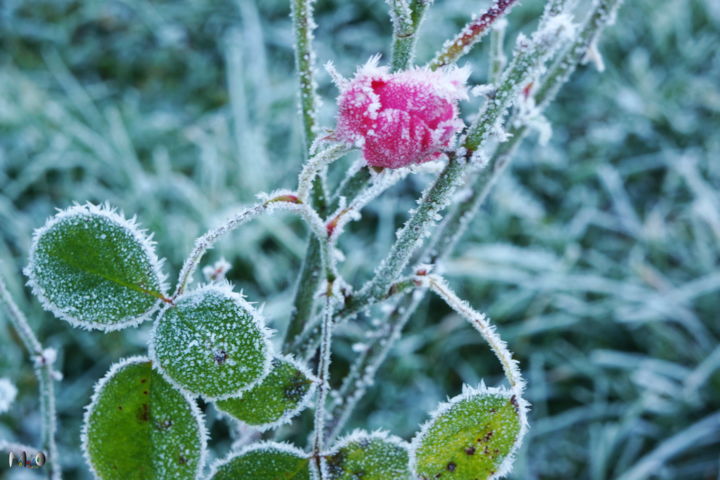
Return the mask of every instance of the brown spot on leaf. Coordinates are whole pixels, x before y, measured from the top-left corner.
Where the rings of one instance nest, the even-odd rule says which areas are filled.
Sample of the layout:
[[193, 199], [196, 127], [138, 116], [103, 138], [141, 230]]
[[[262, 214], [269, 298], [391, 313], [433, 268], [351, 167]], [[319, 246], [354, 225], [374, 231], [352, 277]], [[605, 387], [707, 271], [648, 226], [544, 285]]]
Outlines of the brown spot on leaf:
[[149, 411], [149, 406], [147, 403], [143, 403], [137, 412], [137, 417], [139, 421], [141, 421], [145, 422], [149, 421], [150, 416]]

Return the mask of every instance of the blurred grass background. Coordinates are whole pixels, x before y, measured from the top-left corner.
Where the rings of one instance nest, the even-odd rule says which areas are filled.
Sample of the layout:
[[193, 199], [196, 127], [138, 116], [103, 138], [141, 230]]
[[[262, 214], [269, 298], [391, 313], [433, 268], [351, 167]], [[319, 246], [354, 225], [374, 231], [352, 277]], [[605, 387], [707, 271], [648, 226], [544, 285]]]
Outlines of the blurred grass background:
[[[533, 428], [511, 477], [518, 479], [720, 479], [720, 16], [720, 3], [714, 0], [628, 0], [600, 45], [608, 70], [580, 69], [548, 112], [555, 133], [546, 147], [529, 138], [445, 269], [453, 285], [473, 304], [493, 317], [528, 376]], [[259, 192], [293, 185], [302, 158], [288, 4], [284, 1], [2, 0], [0, 12], [0, 270], [43, 342], [59, 350], [58, 366], [66, 377], [58, 386], [59, 438], [67, 479], [90, 477], [79, 453], [80, 420], [95, 380], [117, 359], [143, 352], [150, 326], [105, 335], [74, 330], [44, 312], [29, 295], [21, 275], [32, 231], [57, 209], [79, 202], [111, 202], [154, 233], [171, 280], [196, 237]], [[424, 303], [353, 418], [352, 427], [385, 428], [408, 439], [439, 401], [459, 393], [462, 383], [499, 382], [500, 367], [477, 336], [436, 298]], [[229, 278], [253, 300], [262, 301], [273, 327], [283, 330], [304, 246], [305, 229], [289, 216], [266, 217], [232, 235], [207, 257], [208, 262], [223, 256], [234, 265]], [[331, 59], [346, 76], [376, 51], [388, 55], [390, 29], [386, 6], [382, 0], [319, 0], [317, 7], [317, 47], [320, 64]], [[418, 176], [399, 185], [373, 203], [341, 243], [347, 255], [342, 270], [356, 285], [372, 271], [371, 259], [379, 262], [428, 177]], [[0, 438], [38, 444], [39, 421], [35, 378], [15, 335], [4, 321], [0, 325], [0, 376], [9, 377], [21, 391], [10, 412], [0, 415]], [[437, 0], [425, 22], [417, 54], [421, 62], [488, 1]], [[510, 15], [511, 32], [531, 30], [542, 7], [541, 0], [526, 0]], [[345, 327], [336, 349], [335, 378], [343, 373], [360, 332]], [[321, 124], [332, 127], [334, 89], [323, 71], [318, 78], [324, 101]], [[487, 45], [467, 56], [476, 84], [487, 80]], [[208, 411], [218, 455], [224, 455], [229, 433]], [[305, 434], [287, 429], [286, 436], [302, 441]]]

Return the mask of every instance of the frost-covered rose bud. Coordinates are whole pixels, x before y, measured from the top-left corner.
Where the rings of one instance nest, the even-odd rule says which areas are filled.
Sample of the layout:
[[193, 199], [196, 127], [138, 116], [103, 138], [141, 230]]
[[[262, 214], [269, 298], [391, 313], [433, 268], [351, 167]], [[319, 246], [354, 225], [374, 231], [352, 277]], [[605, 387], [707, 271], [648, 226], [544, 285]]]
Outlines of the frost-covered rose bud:
[[335, 135], [338, 140], [362, 147], [365, 160], [369, 165], [377, 167], [397, 168], [434, 159], [441, 155], [441, 150], [448, 146], [454, 135], [464, 124], [458, 117], [457, 101], [467, 98], [466, 82], [470, 70], [455, 67], [433, 71], [422, 67], [391, 74], [387, 67], [377, 66], [378, 57], [373, 57], [367, 64], [360, 68], [352, 79], [338, 82], [341, 92], [338, 98], [338, 119]]

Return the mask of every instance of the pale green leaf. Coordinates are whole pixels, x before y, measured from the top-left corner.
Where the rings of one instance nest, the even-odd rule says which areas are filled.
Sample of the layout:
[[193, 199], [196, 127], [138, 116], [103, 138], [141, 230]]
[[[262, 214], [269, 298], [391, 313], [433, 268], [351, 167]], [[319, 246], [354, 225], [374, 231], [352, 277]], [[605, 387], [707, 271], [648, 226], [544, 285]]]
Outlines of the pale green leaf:
[[414, 439], [411, 448], [411, 464], [414, 472], [420, 480], [440, 478], [448, 480], [483, 480], [499, 478], [509, 471], [516, 450], [525, 432], [525, 401], [515, 393], [502, 389], [469, 389], [439, 407]]

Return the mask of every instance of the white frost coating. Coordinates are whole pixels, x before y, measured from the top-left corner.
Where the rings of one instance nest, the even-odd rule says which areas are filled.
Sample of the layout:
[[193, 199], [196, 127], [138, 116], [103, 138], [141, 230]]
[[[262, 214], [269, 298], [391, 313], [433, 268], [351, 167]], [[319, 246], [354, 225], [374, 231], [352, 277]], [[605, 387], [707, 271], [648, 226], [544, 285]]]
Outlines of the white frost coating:
[[229, 298], [240, 308], [246, 310], [252, 317], [261, 334], [262, 341], [266, 353], [262, 368], [262, 372], [257, 379], [247, 384], [237, 391], [226, 395], [210, 396], [195, 392], [180, 384], [166, 373], [157, 355], [156, 343], [157, 339], [157, 330], [166, 312], [172, 307], [168, 306], [161, 311], [153, 325], [148, 348], [148, 353], [154, 369], [160, 373], [164, 379], [176, 389], [191, 398], [202, 396], [205, 400], [212, 401], [223, 400], [233, 397], [258, 385], [270, 372], [273, 353], [273, 347], [270, 340], [273, 331], [267, 327], [263, 317], [242, 295], [234, 291], [231, 284], [227, 281], [223, 282], [201, 285], [196, 289], [179, 297], [176, 301], [191, 299], [193, 301], [199, 301], [204, 292], [213, 292]]
[[411, 447], [409, 443], [397, 436], [391, 434], [384, 430], [377, 430], [372, 432], [368, 432], [360, 429], [356, 429], [349, 434], [339, 439], [331, 449], [323, 454], [321, 463], [322, 467], [322, 478], [330, 478], [330, 473], [327, 466], [326, 457], [335, 455], [344, 448], [348, 447], [351, 443], [361, 442], [365, 440], [379, 440], [399, 447], [409, 453]]
[[405, 449], [408, 449], [410, 445], [407, 441], [384, 430], [378, 430], [370, 432], [361, 429], [357, 429], [344, 436], [336, 442], [332, 449], [323, 455], [333, 455], [343, 448], [354, 442], [359, 442], [366, 439], [378, 439], [395, 445]]
[[411, 167], [403, 167], [395, 169], [385, 169], [378, 174], [373, 175], [370, 185], [362, 191], [354, 198], [349, 206], [341, 206], [329, 217], [335, 222], [333, 228], [330, 233], [330, 241], [333, 242], [341, 235], [345, 227], [350, 221], [357, 220], [361, 218], [360, 212], [368, 203], [415, 170]]
[[[104, 387], [116, 373], [125, 367], [130, 365], [151, 362], [154, 369], [154, 363], [149, 357], [137, 355], [122, 359], [112, 365], [105, 375], [97, 381], [94, 387], [90, 403], [84, 408], [85, 409], [81, 431], [81, 451], [87, 465], [95, 478], [100, 478], [91, 461], [88, 448], [88, 434], [87, 430], [90, 418], [99, 400], [102, 391]], [[184, 390], [176, 388], [190, 406], [191, 412], [193, 417], [196, 421], [200, 435], [200, 442], [201, 446], [197, 470], [195, 476], [198, 479], [206, 462], [208, 433], [206, 429], [203, 415], [196, 403]]]
[[471, 95], [477, 97], [487, 97], [495, 91], [495, 86], [491, 84], [479, 84], [471, 87], [470, 92]]
[[203, 256], [214, 244], [219, 238], [239, 227], [263, 213], [271, 213], [276, 210], [288, 210], [298, 214], [307, 222], [315, 236], [323, 243], [326, 236], [322, 221], [317, 213], [308, 205], [291, 201], [290, 198], [295, 196], [295, 192], [287, 190], [279, 190], [268, 194], [258, 194], [260, 202], [252, 206], [244, 208], [217, 227], [205, 233], [196, 240], [192, 251], [185, 261], [179, 275], [176, 289], [173, 295], [173, 299], [178, 297], [185, 289], [190, 282], [193, 274]]
[[604, 72], [605, 68], [605, 64], [602, 55], [599, 50], [597, 44], [597, 38], [591, 42], [585, 55], [582, 61], [583, 64], [592, 63], [598, 72]]
[[[274, 429], [287, 424], [291, 423], [295, 416], [309, 407], [315, 394], [317, 385], [320, 381], [303, 362], [297, 360], [291, 355], [284, 355], [275, 357], [289, 363], [298, 370], [312, 382], [308, 390], [304, 395], [300, 402], [293, 408], [286, 411], [279, 419], [274, 422], [264, 424], [250, 425], [254, 429], [263, 432]], [[216, 406], [220, 415], [225, 417], [229, 420], [235, 422], [241, 422], [238, 419]], [[242, 395], [238, 396], [241, 400]]]
[[83, 204], [76, 204], [65, 210], [59, 210], [57, 214], [47, 220], [44, 226], [35, 230], [29, 252], [30, 263], [23, 269], [23, 273], [28, 277], [27, 285], [31, 288], [33, 295], [38, 298], [43, 308], [57, 317], [66, 321], [74, 327], [84, 329], [95, 329], [108, 332], [136, 326], [151, 318], [161, 305], [161, 301], [157, 300], [152, 308], [140, 316], [128, 318], [122, 321], [109, 324], [85, 321], [76, 318], [60, 308], [50, 301], [45, 292], [39, 284], [34, 272], [36, 266], [33, 262], [40, 237], [61, 221], [77, 216], [97, 215], [108, 219], [127, 231], [140, 246], [143, 252], [147, 257], [152, 272], [158, 279], [160, 294], [166, 297], [168, 288], [165, 275], [162, 270], [163, 261], [156, 256], [153, 238], [137, 225], [136, 218], [126, 219], [122, 213], [111, 207], [106, 203], [99, 206], [89, 203]]
[[506, 377], [513, 391], [520, 397], [524, 389], [525, 383], [518, 367], [518, 363], [512, 356], [505, 343], [498, 335], [495, 328], [484, 314], [476, 311], [465, 301], [459, 298], [450, 288], [445, 280], [437, 275], [420, 275], [415, 278], [441, 297], [454, 310], [471, 323], [487, 342], [501, 363]]
[[307, 202], [310, 191], [312, 187], [312, 183], [318, 172], [350, 151], [347, 145], [343, 143], [335, 143], [307, 160], [300, 173], [298, 179], [297, 197], [303, 202]]
[[222, 257], [212, 265], [208, 265], [203, 268], [202, 272], [205, 279], [206, 283], [221, 281], [225, 280], [227, 272], [231, 269], [230, 263], [223, 257]]
[[546, 22], [533, 34], [533, 41], [542, 44], [548, 44], [552, 42], [563, 42], [573, 40], [577, 27], [571, 15], [566, 13], [562, 13], [549, 17]]
[[479, 395], [498, 395], [510, 399], [514, 396], [517, 403], [517, 410], [520, 421], [520, 430], [514, 444], [503, 461], [498, 467], [496, 472], [486, 480], [494, 480], [502, 478], [510, 472], [516, 454], [528, 430], [527, 412], [529, 408], [527, 401], [517, 392], [501, 387], [487, 387], [482, 383], [476, 388], [463, 384], [462, 393], [442, 403], [430, 414], [430, 418], [423, 424], [418, 432], [410, 443], [409, 452], [411, 472], [415, 473], [417, 466], [417, 460], [416, 453], [428, 432], [437, 419], [458, 403]]
[[[211, 466], [210, 472], [206, 478], [212, 478], [217, 472], [219, 468], [236, 458], [241, 457], [249, 453], [263, 450], [268, 451], [273, 451], [291, 454], [303, 458], [309, 458], [309, 454], [289, 443], [285, 442], [263, 441], [248, 446], [236, 451], [232, 451], [224, 458], [216, 460]], [[310, 468], [312, 479], [316, 480], [317, 476], [314, 470]], [[310, 466], [314, 462], [309, 462]]]
[[336, 87], [340, 90], [344, 89], [348, 84], [349, 80], [344, 77], [339, 73], [335, 67], [334, 63], [330, 59], [325, 65], [325, 69], [330, 76], [333, 83]]
[[33, 362], [36, 367], [48, 366], [52, 366], [55, 362], [57, 357], [57, 351], [52, 348], [44, 348], [40, 354], [33, 357]]
[[3, 413], [9, 410], [17, 395], [17, 389], [13, 383], [9, 379], [5, 378], [0, 378], [0, 413]]

